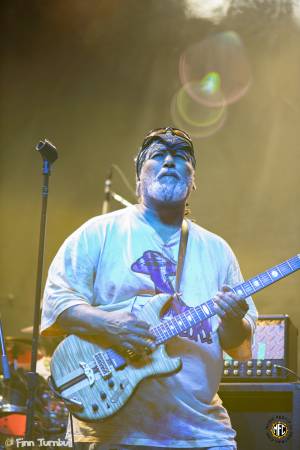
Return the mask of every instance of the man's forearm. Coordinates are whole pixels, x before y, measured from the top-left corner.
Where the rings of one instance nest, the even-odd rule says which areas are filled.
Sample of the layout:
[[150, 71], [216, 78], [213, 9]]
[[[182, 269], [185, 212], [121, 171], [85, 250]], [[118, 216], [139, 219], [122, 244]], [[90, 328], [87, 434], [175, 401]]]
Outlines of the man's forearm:
[[118, 311], [108, 312], [92, 306], [82, 305], [76, 305], [67, 309], [61, 313], [57, 320], [58, 325], [69, 334], [74, 334], [84, 336], [93, 336], [93, 340], [102, 345], [112, 345], [126, 351], [130, 350], [137, 354], [142, 354], [151, 351], [155, 348], [154, 340], [154, 336], [149, 330], [150, 325], [143, 321], [138, 320], [133, 314], [125, 311]]
[[231, 319], [225, 320], [223, 319], [221, 323], [218, 331], [221, 345], [224, 350], [234, 348], [238, 346], [247, 338], [251, 337], [251, 326], [247, 320], [243, 318], [244, 319], [237, 319], [229, 320]]
[[100, 336], [105, 334], [105, 324], [107, 316], [106, 312], [100, 309], [94, 307], [90, 305], [81, 305], [83, 304], [73, 306], [65, 310], [58, 316], [57, 321], [58, 325], [63, 329], [69, 334], [94, 335]]

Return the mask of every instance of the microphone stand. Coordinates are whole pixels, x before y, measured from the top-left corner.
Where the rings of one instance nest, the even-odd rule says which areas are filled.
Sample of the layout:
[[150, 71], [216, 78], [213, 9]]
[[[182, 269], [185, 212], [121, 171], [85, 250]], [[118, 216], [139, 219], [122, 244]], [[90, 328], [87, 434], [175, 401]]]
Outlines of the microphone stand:
[[34, 317], [32, 341], [31, 366], [30, 372], [27, 373], [28, 392], [29, 392], [27, 404], [26, 425], [25, 440], [30, 440], [33, 434], [34, 418], [34, 408], [35, 404], [36, 390], [38, 383], [38, 375], [36, 371], [40, 318], [40, 311], [41, 293], [43, 269], [44, 247], [46, 223], [49, 179], [51, 172], [51, 166], [58, 157], [56, 148], [51, 142], [46, 139], [43, 142], [42, 140], [36, 145], [36, 149], [40, 154], [43, 160], [43, 171], [42, 200], [39, 241], [37, 272], [34, 311]]
[[118, 194], [112, 191], [111, 192], [112, 178], [112, 166], [110, 170], [110, 171], [105, 181], [104, 186], [104, 200], [102, 206], [102, 214], [105, 214], [109, 212], [109, 206], [111, 199], [112, 198], [121, 204], [126, 207], [133, 205], [124, 198]]
[[109, 206], [111, 195], [112, 172], [112, 168], [111, 167], [108, 175], [105, 181], [104, 188], [104, 199], [102, 207], [102, 214], [105, 214], [109, 212]]

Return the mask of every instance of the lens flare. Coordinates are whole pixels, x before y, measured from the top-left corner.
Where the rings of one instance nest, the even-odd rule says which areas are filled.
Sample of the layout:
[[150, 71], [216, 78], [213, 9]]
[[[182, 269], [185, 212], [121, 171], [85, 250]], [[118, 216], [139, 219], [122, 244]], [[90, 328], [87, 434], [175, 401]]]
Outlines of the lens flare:
[[225, 102], [219, 106], [213, 107], [198, 103], [189, 95], [189, 90], [193, 88], [192, 84], [200, 85], [199, 81], [198, 83], [190, 83], [179, 90], [176, 96], [176, 107], [179, 113], [184, 120], [194, 126], [199, 127], [197, 126], [206, 127], [212, 125], [219, 120], [223, 113], [225, 108]]
[[216, 107], [206, 106], [195, 101], [190, 95], [186, 86], [180, 89], [174, 96], [171, 105], [171, 113], [174, 123], [180, 128], [185, 130], [194, 138], [203, 138], [212, 135], [222, 127], [226, 118], [226, 106], [223, 101], [223, 105]]
[[208, 72], [202, 79], [198, 81], [193, 81], [185, 84], [183, 87], [187, 92], [194, 102], [215, 108], [222, 107], [226, 104], [226, 100], [223, 94], [221, 87], [221, 79], [220, 75], [216, 72]]
[[187, 86], [188, 91], [191, 97], [196, 101], [203, 104], [216, 107], [222, 106], [224, 102], [228, 105], [235, 102], [245, 94], [251, 84], [251, 72], [243, 44], [237, 33], [230, 31], [212, 35], [206, 39], [187, 48], [187, 50], [181, 55], [179, 63], [179, 75], [183, 86]]
[[208, 74], [204, 76], [200, 83], [200, 86], [203, 92], [209, 95], [213, 95], [219, 91], [220, 90], [221, 80], [220, 75], [216, 72], [209, 72]]

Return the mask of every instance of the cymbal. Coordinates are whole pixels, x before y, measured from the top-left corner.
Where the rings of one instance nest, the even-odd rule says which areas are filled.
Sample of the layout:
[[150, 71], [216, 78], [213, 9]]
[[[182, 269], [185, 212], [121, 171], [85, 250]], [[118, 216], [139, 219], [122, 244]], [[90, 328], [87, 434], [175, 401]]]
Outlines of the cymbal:
[[23, 333], [30, 334], [34, 333], [33, 332], [33, 326], [27, 326], [29, 327], [24, 327], [19, 330]]
[[11, 336], [6, 336], [5, 339], [6, 342], [9, 343], [19, 343], [30, 344], [31, 346], [32, 339], [30, 338], [21, 337]]
[[21, 328], [20, 332], [21, 331], [22, 333], [26, 333], [30, 334], [28, 333], [32, 334], [33, 332], [33, 326], [29, 326]]

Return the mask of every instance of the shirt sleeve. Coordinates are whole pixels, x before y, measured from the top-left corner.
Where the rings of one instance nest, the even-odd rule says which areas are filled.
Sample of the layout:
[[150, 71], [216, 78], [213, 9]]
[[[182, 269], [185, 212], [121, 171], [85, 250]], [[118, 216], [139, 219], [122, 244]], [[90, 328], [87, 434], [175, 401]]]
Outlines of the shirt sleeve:
[[56, 323], [58, 316], [67, 309], [73, 306], [83, 304], [92, 304], [93, 298], [93, 289], [95, 269], [95, 260], [99, 249], [96, 249], [94, 243], [90, 243], [85, 229], [81, 228], [71, 235], [64, 243], [59, 250], [52, 263], [49, 270], [44, 293], [41, 323], [41, 335], [48, 336], [61, 335], [65, 334], [64, 330]]

